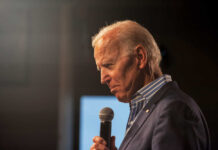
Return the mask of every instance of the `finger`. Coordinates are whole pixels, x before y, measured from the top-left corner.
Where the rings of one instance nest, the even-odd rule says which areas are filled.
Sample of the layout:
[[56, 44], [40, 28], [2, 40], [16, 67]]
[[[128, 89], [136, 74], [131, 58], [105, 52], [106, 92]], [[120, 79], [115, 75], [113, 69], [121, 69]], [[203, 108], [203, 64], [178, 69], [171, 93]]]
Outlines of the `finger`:
[[93, 138], [93, 142], [96, 143], [97, 143], [101, 144], [106, 145], [106, 142], [102, 137], [96, 136]]
[[97, 143], [95, 143], [91, 146], [90, 150], [109, 150], [105, 145]]
[[116, 140], [115, 136], [112, 136], [111, 139], [111, 148], [112, 150], [116, 150], [117, 149], [115, 145], [115, 138]]

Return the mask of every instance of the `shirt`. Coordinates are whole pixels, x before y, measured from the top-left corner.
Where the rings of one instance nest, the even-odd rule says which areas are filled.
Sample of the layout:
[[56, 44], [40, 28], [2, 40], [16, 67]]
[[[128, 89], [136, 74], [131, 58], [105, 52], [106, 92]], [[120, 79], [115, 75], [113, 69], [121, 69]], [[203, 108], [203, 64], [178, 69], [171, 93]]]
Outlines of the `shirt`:
[[157, 93], [159, 89], [167, 83], [171, 81], [172, 81], [171, 76], [169, 75], [164, 75], [160, 77], [151, 82], [140, 89], [134, 94], [132, 99], [130, 103], [130, 114], [126, 129], [126, 133], [127, 133], [135, 121], [137, 117], [137, 116], [142, 109], [142, 108], [146, 106], [146, 105], [153, 96]]

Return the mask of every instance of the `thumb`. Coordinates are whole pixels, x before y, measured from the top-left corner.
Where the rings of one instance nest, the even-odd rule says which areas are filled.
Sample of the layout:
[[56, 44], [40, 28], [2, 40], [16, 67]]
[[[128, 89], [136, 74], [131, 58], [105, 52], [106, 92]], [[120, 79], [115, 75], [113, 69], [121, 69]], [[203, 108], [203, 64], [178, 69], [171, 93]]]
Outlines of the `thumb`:
[[111, 144], [110, 142], [111, 146], [111, 150], [117, 150], [116, 146], [115, 145], [115, 136], [112, 136], [111, 139]]

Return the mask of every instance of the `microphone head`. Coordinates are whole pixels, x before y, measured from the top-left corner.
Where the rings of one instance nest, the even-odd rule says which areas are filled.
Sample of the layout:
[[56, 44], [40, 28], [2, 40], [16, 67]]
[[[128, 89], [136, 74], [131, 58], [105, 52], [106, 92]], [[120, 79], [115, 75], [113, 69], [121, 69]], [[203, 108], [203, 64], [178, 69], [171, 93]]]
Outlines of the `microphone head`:
[[114, 115], [114, 113], [112, 109], [108, 107], [104, 107], [106, 108], [101, 109], [99, 115], [99, 119], [100, 117], [101, 122], [109, 121], [109, 122], [113, 119]]

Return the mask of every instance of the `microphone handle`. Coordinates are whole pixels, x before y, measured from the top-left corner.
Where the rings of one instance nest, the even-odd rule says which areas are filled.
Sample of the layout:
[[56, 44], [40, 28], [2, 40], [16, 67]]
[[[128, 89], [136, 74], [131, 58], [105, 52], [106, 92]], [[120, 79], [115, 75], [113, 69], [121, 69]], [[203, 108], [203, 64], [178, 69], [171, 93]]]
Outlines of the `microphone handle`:
[[106, 122], [101, 122], [100, 133], [100, 137], [101, 137], [107, 142], [107, 146], [110, 150], [110, 146], [111, 132], [111, 121], [104, 121]]

